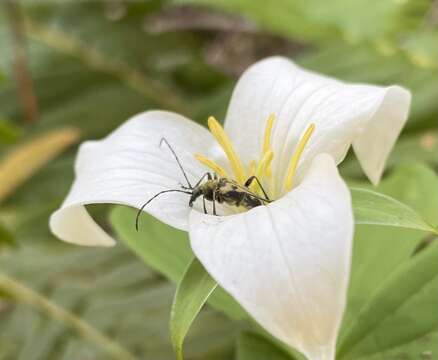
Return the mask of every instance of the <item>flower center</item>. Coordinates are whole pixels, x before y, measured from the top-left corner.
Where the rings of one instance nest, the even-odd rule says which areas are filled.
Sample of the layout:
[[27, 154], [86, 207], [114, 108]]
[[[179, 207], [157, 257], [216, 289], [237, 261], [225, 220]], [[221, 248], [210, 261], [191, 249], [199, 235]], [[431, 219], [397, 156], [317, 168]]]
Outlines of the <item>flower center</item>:
[[[268, 118], [265, 127], [263, 143], [259, 160], [253, 160], [245, 167], [228, 136], [218, 121], [212, 115], [208, 120], [208, 126], [212, 134], [227, 156], [233, 176], [229, 175], [226, 170], [214, 161], [201, 154], [194, 154], [195, 158], [202, 164], [209, 168], [219, 176], [225, 178], [232, 178], [241, 185], [244, 185], [247, 179], [252, 176], [256, 176], [260, 183], [254, 181], [248, 189], [261, 196], [264, 194], [259, 184], [263, 184], [264, 189], [272, 199], [276, 193], [275, 187], [276, 183], [271, 166], [274, 156], [274, 152], [271, 145], [271, 137], [273, 126], [275, 119], [275, 115], [271, 114]], [[313, 133], [316, 125], [312, 123], [307, 128], [301, 137], [292, 155], [286, 174], [282, 183], [282, 189], [286, 192], [290, 191], [294, 185], [293, 181], [300, 159], [305, 147]]]

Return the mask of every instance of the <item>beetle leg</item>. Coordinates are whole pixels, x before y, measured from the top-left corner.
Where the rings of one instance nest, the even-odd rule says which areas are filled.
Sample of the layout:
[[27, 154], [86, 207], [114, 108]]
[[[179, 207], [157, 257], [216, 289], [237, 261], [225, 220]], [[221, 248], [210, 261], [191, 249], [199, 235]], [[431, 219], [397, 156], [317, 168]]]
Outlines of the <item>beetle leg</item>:
[[248, 188], [252, 184], [253, 180], [256, 180], [257, 183], [261, 189], [265, 197], [265, 200], [270, 201], [271, 201], [258, 178], [255, 176], [250, 176], [245, 183], [244, 186]]
[[204, 214], [208, 214], [206, 206], [205, 196], [202, 197], [203, 201], [203, 206]]
[[216, 209], [216, 193], [217, 192], [213, 191], [213, 197], [212, 201], [213, 205], [213, 215], [217, 216]]
[[211, 174], [209, 173], [205, 173], [198, 181], [193, 188], [193, 189], [198, 187], [200, 184], [205, 178], [206, 176], [208, 180], [211, 180]]

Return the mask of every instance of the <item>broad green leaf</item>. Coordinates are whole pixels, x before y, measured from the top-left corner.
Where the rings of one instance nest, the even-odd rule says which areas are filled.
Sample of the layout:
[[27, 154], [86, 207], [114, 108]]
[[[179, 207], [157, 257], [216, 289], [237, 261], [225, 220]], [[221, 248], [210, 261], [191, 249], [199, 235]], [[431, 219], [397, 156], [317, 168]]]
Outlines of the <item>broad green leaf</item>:
[[171, 340], [178, 359], [183, 360], [183, 343], [190, 327], [204, 304], [217, 286], [216, 282], [205, 270], [200, 262], [195, 257], [189, 265], [178, 285], [173, 302], [172, 306], [170, 324]]
[[349, 359], [356, 359], [361, 356], [382, 352], [396, 346], [425, 335], [430, 332], [436, 330], [438, 323], [438, 313], [436, 309], [436, 294], [438, 290], [438, 269], [437, 265], [438, 253], [438, 244], [433, 244], [428, 250], [423, 252], [406, 263], [387, 280], [381, 286], [371, 300], [360, 312], [351, 328], [347, 330], [347, 335], [340, 344], [338, 357]]
[[[134, 225], [136, 211], [132, 209], [121, 207], [116, 207], [111, 215], [111, 222], [120, 240], [124, 242], [147, 264], [157, 271], [163, 274], [174, 283], [178, 283], [183, 275], [185, 270], [193, 259], [193, 254], [190, 247], [188, 238], [185, 232], [172, 228], [162, 223], [145, 213], [142, 214], [139, 231], [137, 232]], [[235, 319], [240, 319], [246, 317], [244, 310], [221, 288], [218, 287], [210, 297], [209, 302], [216, 308], [224, 312], [229, 316]]]
[[264, 337], [258, 334], [250, 332], [242, 332], [239, 337], [237, 343], [237, 347], [236, 360], [293, 360], [294, 358], [279, 347]]
[[192, 261], [193, 255], [185, 232], [172, 228], [161, 223], [146, 213], [142, 213], [139, 224], [139, 231], [137, 232], [135, 228], [135, 221], [136, 211], [127, 208], [117, 207], [111, 214], [111, 221], [119, 238], [125, 242], [127, 246], [133, 250], [141, 259], [155, 270], [161, 273], [173, 282], [178, 283], [181, 279], [187, 266]]
[[438, 230], [428, 223], [413, 209], [399, 201], [387, 195], [366, 189], [352, 187], [350, 189], [352, 197], [354, 215], [356, 224], [362, 224], [388, 226], [400, 227], [420, 230], [438, 233]]
[[[428, 235], [416, 230], [381, 226], [357, 225], [353, 253], [353, 257], [347, 306], [339, 342], [342, 343], [358, 320], [357, 316], [367, 307], [382, 290], [387, 282], [403, 267], [410, 263], [417, 256], [429, 250], [430, 246], [412, 258], [413, 253], [417, 247]], [[411, 207], [429, 223], [435, 225], [438, 218], [438, 178], [433, 171], [422, 165], [406, 165], [396, 170], [380, 184], [377, 190], [402, 202]], [[408, 319], [409, 326], [391, 323], [382, 336], [387, 340], [382, 342], [382, 350], [379, 342], [369, 340], [361, 345], [361, 354], [385, 352], [389, 353], [397, 347], [398, 351], [403, 351], [404, 341], [407, 346], [421, 336], [425, 327], [430, 332], [430, 316], [422, 311], [429, 309], [426, 305], [436, 300], [430, 287], [429, 291], [419, 292], [416, 298], [419, 305], [408, 308], [403, 307], [398, 310], [398, 319]], [[418, 336], [411, 333], [411, 329], [422, 333]], [[354, 355], [359, 357], [359, 352]]]

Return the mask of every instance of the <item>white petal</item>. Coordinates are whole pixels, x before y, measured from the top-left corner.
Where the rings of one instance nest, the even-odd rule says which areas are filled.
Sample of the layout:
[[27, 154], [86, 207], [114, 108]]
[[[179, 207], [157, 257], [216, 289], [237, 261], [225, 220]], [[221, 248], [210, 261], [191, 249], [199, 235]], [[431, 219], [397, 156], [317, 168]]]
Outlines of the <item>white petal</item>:
[[338, 173], [333, 159], [328, 154], [321, 154], [315, 158], [305, 178], [300, 185], [284, 197], [267, 206], [260, 206], [242, 214], [220, 217], [206, 215], [193, 211], [190, 216], [190, 236], [192, 248], [209, 273], [269, 332], [287, 344], [299, 350], [311, 360], [334, 360], [336, 339], [344, 310], [349, 276], [353, 228], [353, 219], [350, 195], [348, 189]]
[[[60, 209], [51, 215], [50, 224], [52, 232], [62, 240], [83, 245], [110, 245], [114, 242], [92, 219], [83, 205], [95, 203], [109, 203], [129, 205], [138, 208], [156, 193], [163, 190], [180, 188], [178, 183], [187, 184], [179, 167], [168, 147], [159, 144], [162, 137], [166, 138], [177, 154], [192, 184], [197, 181], [205, 171], [192, 155], [196, 152], [206, 153], [213, 142], [211, 134], [203, 127], [177, 114], [159, 111], [152, 111], [136, 115], [103, 140], [86, 142], [80, 147], [75, 166], [76, 177], [70, 192]], [[180, 229], [187, 229], [189, 213], [188, 200], [189, 195], [175, 192], [161, 195], [149, 204], [145, 210], [164, 222]]]
[[375, 183], [379, 180], [387, 157], [407, 118], [410, 105], [410, 93], [401, 87], [393, 86], [386, 88], [360, 84], [348, 84], [302, 69], [285, 58], [273, 57], [254, 64], [243, 74], [234, 91], [224, 126], [246, 162], [259, 157], [263, 139], [263, 130], [269, 114], [274, 113], [277, 118], [273, 128], [274, 166], [280, 172], [276, 175], [281, 179], [286, 169], [288, 162], [301, 135], [310, 123], [316, 123], [316, 129], [303, 155], [301, 164], [302, 171], [309, 166], [311, 160], [316, 154], [324, 152], [331, 154], [337, 163], [341, 162], [352, 142], [362, 165], [368, 177]]
[[380, 179], [384, 169], [386, 161], [406, 121], [410, 106], [411, 96], [407, 90], [397, 86], [392, 86], [387, 89], [381, 104], [373, 115], [372, 120], [367, 123], [365, 128], [360, 137], [356, 138], [353, 142], [353, 147], [364, 171], [373, 183], [377, 185]]

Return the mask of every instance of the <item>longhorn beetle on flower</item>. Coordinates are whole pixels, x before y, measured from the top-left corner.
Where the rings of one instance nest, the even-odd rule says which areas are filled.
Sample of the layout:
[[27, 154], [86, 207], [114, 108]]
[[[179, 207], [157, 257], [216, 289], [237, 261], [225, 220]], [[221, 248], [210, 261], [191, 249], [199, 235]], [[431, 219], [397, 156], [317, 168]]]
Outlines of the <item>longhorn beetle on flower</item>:
[[[190, 195], [189, 206], [193, 208], [193, 203], [202, 195], [204, 213], [207, 214], [206, 201], [212, 201], [213, 215], [217, 215], [216, 206], [216, 202], [222, 204], [224, 203], [231, 206], [242, 207], [248, 210], [266, 203], [270, 203], [271, 201], [258, 178], [255, 176], [250, 176], [243, 185], [239, 185], [236, 181], [224, 177], [220, 177], [215, 173], [206, 172], [193, 187], [190, 182], [178, 157], [168, 141], [163, 137], [160, 142], [160, 146], [164, 143], [168, 146], [179, 166], [183, 174], [188, 186], [181, 185], [181, 189], [175, 189], [163, 190], [156, 194], [140, 207], [137, 213], [135, 227], [138, 232], [139, 218], [141, 213], [146, 206], [157, 197], [165, 193], [174, 192], [184, 193]], [[260, 196], [248, 189], [254, 180], [256, 181], [263, 193], [264, 197]]]

